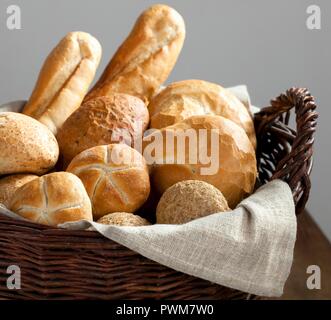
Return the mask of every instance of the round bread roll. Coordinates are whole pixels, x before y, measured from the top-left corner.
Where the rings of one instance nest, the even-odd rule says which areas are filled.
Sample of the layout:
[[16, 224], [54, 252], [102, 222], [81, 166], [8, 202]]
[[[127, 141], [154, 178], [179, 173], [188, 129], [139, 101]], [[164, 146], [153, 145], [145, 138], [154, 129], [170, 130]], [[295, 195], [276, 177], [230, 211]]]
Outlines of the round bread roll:
[[143, 154], [148, 164], [154, 164], [151, 168], [152, 177], [155, 187], [161, 195], [168, 188], [179, 181], [188, 180], [200, 180], [208, 182], [218, 188], [226, 198], [230, 207], [234, 208], [244, 197], [253, 191], [257, 174], [255, 151], [244, 130], [233, 122], [222, 116], [193, 116], [172, 126], [157, 130], [146, 136], [143, 143]]
[[141, 138], [149, 123], [149, 113], [144, 103], [138, 98], [124, 94], [111, 94], [106, 97], [101, 97], [90, 100], [84, 104], [68, 118], [58, 133], [57, 137], [65, 166], [78, 154], [85, 150], [95, 146], [121, 142], [133, 146], [136, 140]]
[[59, 148], [56, 140], [53, 134], [47, 127], [31, 117], [19, 113], [9, 112], [0, 112], [0, 175], [16, 173], [28, 173], [43, 174], [55, 166], [59, 155]]
[[222, 193], [216, 188], [210, 184], [203, 181], [195, 180], [186, 180], [175, 184], [167, 189], [162, 196], [158, 204], [156, 214], [158, 224], [180, 224], [188, 222], [195, 219], [219, 212], [229, 211], [228, 203]]
[[9, 209], [23, 217], [29, 220], [42, 224], [53, 226], [67, 222], [74, 221], [78, 221], [83, 219], [92, 221], [93, 220], [90, 200], [82, 183], [79, 178], [72, 174], [65, 172], [56, 172], [41, 177], [28, 182], [19, 189], [17, 191], [10, 201]]
[[113, 212], [115, 213], [108, 214], [99, 219], [97, 222], [103, 224], [109, 225], [126, 226], [146, 226], [151, 224], [145, 219], [137, 215], [135, 215], [131, 213], [123, 212]]
[[94, 217], [97, 219], [108, 213], [117, 212], [133, 212], [139, 208], [148, 198], [150, 190], [150, 183], [148, 169], [144, 159], [139, 152], [124, 144], [109, 144], [111, 145], [98, 146], [87, 150], [81, 153], [74, 158], [66, 170], [76, 175], [82, 180], [88, 193], [92, 203]]
[[200, 80], [186, 80], [173, 83], [168, 86], [152, 99], [148, 107], [151, 117], [151, 128], [155, 128], [160, 129], [174, 124], [194, 115], [204, 115], [209, 114], [222, 116], [234, 122], [243, 128], [247, 134], [254, 148], [256, 147], [256, 139], [254, 125], [252, 118], [247, 109], [236, 96], [226, 89], [216, 84]]
[[11, 198], [19, 188], [28, 182], [29, 182], [37, 178], [38, 178], [38, 176], [29, 174], [15, 174], [17, 175], [12, 175], [4, 177], [5, 178], [0, 179], [0, 202], [7, 207]]

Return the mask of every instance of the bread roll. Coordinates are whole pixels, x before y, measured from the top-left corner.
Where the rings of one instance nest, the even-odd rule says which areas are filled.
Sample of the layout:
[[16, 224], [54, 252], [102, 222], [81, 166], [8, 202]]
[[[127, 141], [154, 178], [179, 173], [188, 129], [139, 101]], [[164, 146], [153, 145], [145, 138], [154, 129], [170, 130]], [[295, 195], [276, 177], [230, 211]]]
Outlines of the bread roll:
[[88, 193], [92, 203], [94, 217], [97, 219], [108, 213], [117, 212], [133, 212], [139, 208], [147, 199], [150, 191], [149, 173], [144, 159], [139, 152], [124, 144], [112, 144], [110, 145], [98, 146], [87, 150], [81, 153], [74, 158], [68, 167], [67, 171], [77, 175], [82, 181]]
[[54, 136], [48, 128], [36, 120], [32, 118], [22, 114], [10, 112], [0, 112], [0, 175], [16, 173], [29, 173], [42, 174], [50, 170], [56, 164], [59, 154], [59, 149], [58, 144]]
[[120, 212], [116, 212], [104, 216], [97, 221], [99, 223], [108, 225], [125, 226], [146, 226], [151, 224], [145, 219], [137, 215], [131, 214], [133, 213]]
[[0, 179], [0, 203], [1, 203], [7, 207], [8, 207], [9, 202], [12, 197], [18, 189], [26, 183], [33, 180], [34, 179], [38, 178], [38, 176], [29, 174], [15, 174], [17, 175], [12, 175], [4, 177], [5, 178]]
[[216, 84], [200, 80], [186, 80], [171, 84], [154, 97], [148, 106], [151, 118], [151, 128], [163, 128], [174, 124], [194, 115], [202, 115], [209, 114], [222, 116], [234, 122], [243, 128], [246, 132], [254, 148], [256, 147], [256, 139], [254, 125], [253, 121], [246, 107], [231, 92]]
[[78, 221], [83, 219], [92, 221], [92, 217], [91, 204], [89, 198], [83, 185], [79, 178], [72, 174], [64, 172], [58, 172], [49, 174], [33, 180], [27, 183], [17, 190], [10, 202], [9, 209], [27, 219], [38, 223], [53, 226], [63, 223], [73, 221]]
[[220, 212], [229, 211], [229, 208], [226, 200], [221, 192], [216, 188], [210, 184], [203, 181], [195, 180], [185, 180], [177, 183], [167, 189], [162, 196], [158, 204], [156, 214], [158, 224], [182, 224], [201, 217]]
[[107, 95], [112, 92], [126, 93], [140, 98], [147, 104], [150, 99], [158, 88], [168, 77], [176, 62], [183, 45], [185, 36], [185, 25], [183, 19], [178, 12], [168, 6], [158, 4], [152, 6], [142, 13], [138, 19], [132, 31], [111, 60], [100, 79], [86, 97], [84, 101], [97, 97]]
[[[257, 173], [255, 151], [244, 130], [233, 122], [223, 117], [206, 115], [208, 116], [193, 116], [172, 126], [157, 130], [144, 138], [144, 149], [143, 154], [148, 164], [154, 163], [151, 170], [152, 178], [155, 187], [161, 194], [168, 188], [179, 181], [188, 180], [201, 180], [212, 184], [222, 192], [232, 209], [247, 195], [253, 191]], [[170, 141], [174, 142], [172, 147]]]
[[142, 135], [148, 124], [149, 120], [148, 110], [142, 101], [138, 98], [124, 94], [111, 94], [107, 97], [101, 97], [91, 100], [84, 104], [75, 112], [70, 116], [58, 133], [57, 138], [64, 161], [65, 166], [72, 160], [74, 156], [87, 149], [95, 146], [116, 143], [122, 141], [132, 147], [137, 139], [141, 139]]
[[96, 70], [100, 62], [102, 49], [98, 41], [88, 33], [80, 32], [72, 32], [65, 36], [61, 41], [53, 50], [47, 58], [40, 72], [39, 77], [32, 94], [28, 102], [24, 108], [23, 113], [33, 117], [49, 127], [50, 130], [55, 134], [69, 116], [80, 106], [83, 99], [87, 92], [90, 85], [94, 78]]

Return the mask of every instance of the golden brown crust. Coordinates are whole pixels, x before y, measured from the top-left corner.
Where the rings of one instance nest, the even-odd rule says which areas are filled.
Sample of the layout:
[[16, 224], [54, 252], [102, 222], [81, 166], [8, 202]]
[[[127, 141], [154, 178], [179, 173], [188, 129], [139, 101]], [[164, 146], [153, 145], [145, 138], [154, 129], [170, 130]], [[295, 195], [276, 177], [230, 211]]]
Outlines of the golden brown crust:
[[171, 84], [163, 90], [156, 96], [152, 99], [148, 107], [151, 118], [151, 128], [163, 128], [174, 124], [194, 115], [199, 115], [212, 114], [222, 116], [234, 122], [243, 128], [246, 132], [255, 149], [256, 145], [256, 139], [254, 125], [253, 121], [247, 109], [231, 92], [216, 84], [200, 80], [186, 80], [177, 82]]
[[182, 224], [201, 217], [220, 212], [229, 211], [229, 208], [226, 199], [220, 191], [212, 185], [203, 181], [195, 180], [186, 180], [177, 183], [167, 189], [162, 196], [158, 204], [156, 212], [157, 223], [164, 224]]
[[77, 175], [82, 181], [88, 193], [92, 203], [94, 217], [97, 219], [108, 213], [120, 211], [133, 212], [139, 208], [148, 198], [150, 190], [150, 185], [148, 169], [144, 159], [139, 152], [124, 144], [111, 144], [109, 145], [99, 146], [86, 150], [75, 157], [68, 167], [67, 171]]
[[29, 173], [42, 174], [54, 167], [58, 159], [59, 153], [59, 149], [58, 144], [54, 136], [48, 128], [36, 120], [32, 118], [22, 114], [11, 112], [0, 112], [0, 175], [16, 173]]
[[28, 102], [24, 108], [23, 113], [33, 117], [48, 126], [51, 131], [55, 134], [65, 121], [81, 104], [95, 75], [96, 70], [100, 62], [102, 49], [97, 39], [87, 33], [81, 32], [72, 32], [65, 36], [61, 41], [48, 56], [41, 70], [36, 84], [32, 94]]
[[147, 104], [163, 82], [167, 79], [176, 62], [183, 45], [185, 37], [185, 25], [183, 20], [179, 13], [173, 9], [165, 5], [153, 5], [141, 14], [136, 23], [132, 31], [111, 60], [100, 79], [86, 97], [84, 101], [100, 96], [108, 95], [111, 92], [127, 93], [140, 98]]
[[137, 215], [135, 215], [131, 213], [123, 212], [115, 212], [104, 216], [97, 221], [99, 223], [108, 225], [125, 226], [146, 226], [151, 224], [145, 219]]
[[[193, 116], [172, 126], [161, 129], [161, 131], [154, 134], [163, 137], [162, 142], [157, 142], [157, 139], [152, 138], [153, 134], [144, 138], [144, 155], [148, 163], [155, 161], [158, 163], [153, 166], [151, 171], [153, 183], [155, 187], [161, 194], [168, 188], [179, 181], [188, 180], [201, 180], [210, 183], [219, 189], [223, 194], [227, 200], [230, 207], [233, 208], [247, 195], [253, 191], [257, 174], [256, 158], [255, 151], [244, 130], [233, 122], [220, 116], [209, 116]], [[198, 155], [196, 164], [190, 160], [190, 152], [197, 155], [196, 150], [202, 146], [206, 148], [209, 156], [214, 154], [210, 161], [204, 164], [200, 160]], [[192, 143], [190, 149], [190, 145], [187, 141], [184, 147], [177, 149], [178, 137], [182, 137], [191, 129], [196, 133], [197, 139], [197, 143]], [[157, 145], [163, 142], [163, 153], [150, 155], [149, 144]], [[175, 152], [166, 148], [166, 134], [169, 139], [174, 139]], [[205, 129], [207, 140], [200, 140], [199, 133], [200, 129]], [[178, 163], [182, 155], [184, 155], [184, 159], [183, 163]], [[168, 162], [172, 157], [175, 161], [173, 165]], [[200, 171], [202, 168], [209, 170], [208, 173]], [[203, 141], [200, 145], [198, 141]], [[218, 145], [216, 140], [218, 136]], [[215, 135], [214, 140], [211, 138]]]
[[26, 183], [38, 178], [38, 176], [29, 174], [17, 174], [13, 175], [7, 176], [1, 179], [0, 180], [0, 203], [5, 204], [3, 205], [8, 206], [10, 200], [17, 190]]
[[9, 209], [25, 218], [38, 223], [54, 226], [63, 223], [73, 221], [78, 221], [84, 219], [92, 221], [92, 213], [90, 200], [82, 183], [75, 175], [64, 172], [58, 172], [49, 174], [33, 180], [23, 185], [15, 194], [12, 198], [9, 205]]
[[124, 94], [112, 94], [107, 97], [101, 97], [91, 100], [84, 104], [68, 118], [58, 133], [57, 138], [64, 161], [64, 165], [67, 165], [76, 155], [85, 150], [100, 145], [104, 145], [118, 142], [118, 135], [123, 135], [123, 141], [129, 145], [133, 146], [135, 141], [140, 138], [148, 125], [149, 119], [149, 114], [147, 109], [143, 102], [138, 98]]

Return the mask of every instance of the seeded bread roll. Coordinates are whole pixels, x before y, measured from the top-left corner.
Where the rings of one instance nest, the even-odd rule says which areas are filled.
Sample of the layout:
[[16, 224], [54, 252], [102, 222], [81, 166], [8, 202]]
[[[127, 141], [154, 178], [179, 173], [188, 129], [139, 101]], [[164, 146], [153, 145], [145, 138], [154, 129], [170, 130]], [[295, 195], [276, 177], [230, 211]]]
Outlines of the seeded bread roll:
[[230, 207], [234, 208], [242, 199], [253, 191], [257, 174], [257, 169], [255, 151], [244, 130], [233, 122], [222, 116], [193, 116], [172, 126], [157, 130], [144, 138], [143, 154], [148, 164], [152, 164], [151, 173], [154, 187], [161, 194], [168, 188], [178, 182], [185, 180], [201, 180], [213, 185], [222, 192]]
[[229, 211], [230, 209], [228, 206], [227, 202], [222, 193], [216, 188], [210, 184], [203, 181], [195, 180], [186, 180], [175, 184], [167, 189], [162, 196], [158, 204], [156, 213], [157, 223], [164, 224], [182, 224], [201, 217], [220, 212]]
[[123, 212], [116, 212], [114, 213], [108, 214], [104, 216], [97, 221], [99, 223], [108, 225], [125, 226], [146, 226], [151, 224], [145, 219], [137, 215], [135, 215], [131, 213]]
[[63, 223], [73, 221], [78, 221], [84, 219], [92, 221], [92, 217], [91, 204], [83, 184], [75, 175], [65, 172], [55, 172], [33, 180], [27, 183], [17, 190], [10, 202], [9, 209], [27, 219], [38, 223], [53, 226]]
[[59, 131], [57, 137], [65, 167], [78, 153], [95, 146], [123, 142], [131, 146], [137, 141], [141, 140], [143, 133], [148, 126], [149, 118], [149, 114], [147, 109], [143, 102], [138, 98], [124, 94], [111, 94], [107, 97], [101, 97], [91, 100], [84, 104], [70, 116]]
[[108, 213], [117, 212], [134, 212], [147, 200], [150, 190], [150, 185], [148, 169], [144, 159], [139, 152], [124, 144], [113, 144], [109, 145], [99, 146], [87, 150], [81, 153], [74, 158], [66, 170], [76, 175], [82, 180], [88, 193], [92, 203], [94, 217], [97, 219]]
[[179, 13], [173, 9], [165, 5], [156, 4], [152, 6], [142, 13], [138, 19], [132, 31], [111, 60], [100, 79], [86, 97], [85, 101], [98, 97], [107, 95], [112, 92], [126, 93], [140, 98], [147, 104], [158, 88], [168, 77], [176, 62], [183, 45], [185, 36], [185, 25], [183, 19]]
[[102, 51], [100, 43], [88, 33], [80, 32], [72, 32], [65, 36], [61, 41], [53, 50], [47, 58], [40, 72], [39, 77], [32, 94], [28, 102], [25, 106], [22, 112], [38, 120], [47, 126], [55, 134], [65, 121], [81, 104], [95, 75], [95, 73], [100, 61]]
[[18, 189], [25, 184], [37, 178], [38, 178], [38, 176], [29, 174], [17, 174], [13, 175], [7, 176], [1, 179], [0, 180], [0, 203], [1, 203], [7, 207], [8, 207], [9, 202], [10, 200]]
[[19, 113], [9, 112], [0, 112], [0, 176], [5, 174], [22, 173], [44, 174], [56, 165], [59, 154], [59, 149], [57, 141], [51, 131], [45, 126], [36, 120], [28, 116]]
[[245, 106], [241, 103], [239, 99], [228, 90], [216, 84], [200, 80], [185, 80], [173, 83], [168, 86], [152, 99], [148, 107], [151, 118], [151, 128], [155, 128], [160, 129], [174, 124], [194, 115], [219, 115], [231, 120], [243, 128], [248, 136], [254, 148], [256, 147], [256, 140], [254, 124], [250, 114]]

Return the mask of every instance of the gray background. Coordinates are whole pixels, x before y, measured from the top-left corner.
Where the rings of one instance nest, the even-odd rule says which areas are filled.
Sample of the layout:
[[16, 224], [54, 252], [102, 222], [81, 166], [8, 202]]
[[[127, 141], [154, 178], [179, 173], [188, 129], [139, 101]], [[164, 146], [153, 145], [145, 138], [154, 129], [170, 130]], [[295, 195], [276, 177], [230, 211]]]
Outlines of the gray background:
[[[330, 153], [331, 127], [329, 123], [331, 115], [330, 103], [331, 65], [330, 53], [331, 17], [331, 0], [268, 0], [236, 0], [212, 1], [178, 0], [162, 2], [175, 7], [183, 16], [186, 22], [187, 30], [186, 43], [176, 67], [168, 81], [195, 78], [216, 82], [224, 86], [247, 84], [254, 104], [264, 107], [270, 99], [292, 86], [301, 86], [308, 87], [316, 98], [319, 108], [319, 124], [315, 147], [315, 165], [313, 175], [313, 187], [308, 209], [331, 240], [331, 221], [329, 200], [331, 195], [331, 176]], [[118, 1], [100, 0], [87, 1], [71, 0], [29, 0], [0, 0], [0, 104], [11, 100], [28, 99], [44, 59], [50, 51], [68, 31], [86, 31], [97, 37], [102, 44], [104, 53], [98, 76], [116, 49], [127, 35], [140, 12], [155, 1], [122, 0]], [[22, 11], [22, 31], [9, 31], [6, 27], [6, 7], [12, 4], [18, 4]], [[308, 30], [306, 26], [307, 7], [312, 4], [320, 5], [322, 13], [322, 30]]]

